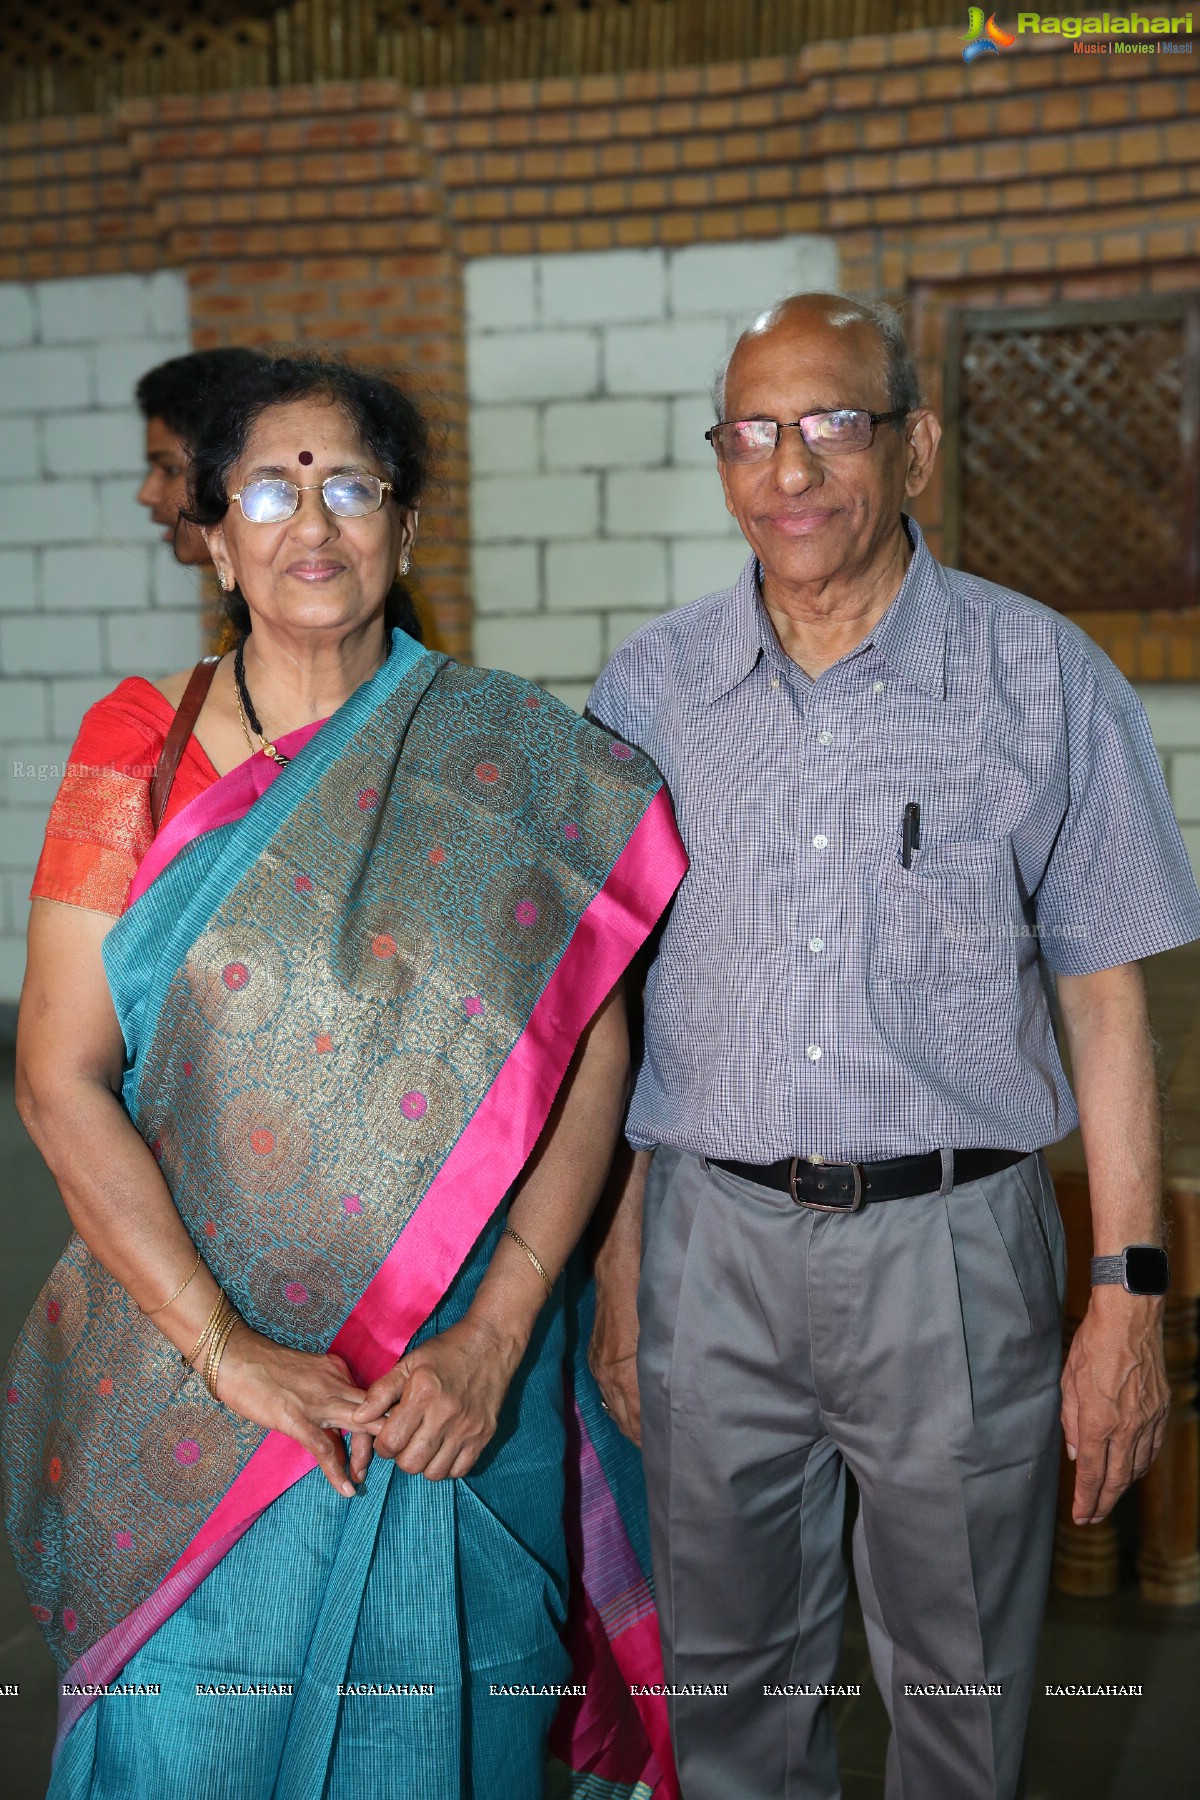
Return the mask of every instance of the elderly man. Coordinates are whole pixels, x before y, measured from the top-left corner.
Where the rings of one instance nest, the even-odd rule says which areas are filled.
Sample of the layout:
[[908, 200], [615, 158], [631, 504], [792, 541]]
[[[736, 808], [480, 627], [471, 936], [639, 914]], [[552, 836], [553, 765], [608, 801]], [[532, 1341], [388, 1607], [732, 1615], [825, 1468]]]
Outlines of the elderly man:
[[[727, 503], [754, 552], [737, 584], [651, 623], [619, 649], [592, 693], [593, 716], [655, 759], [670, 785], [691, 863], [645, 986], [645, 1055], [627, 1124], [634, 1159], [617, 1176], [597, 1265], [598, 1315], [591, 1355], [610, 1411], [643, 1448], [673, 1731], [685, 1800], [825, 1800], [840, 1791], [827, 1695], [837, 1664], [846, 1581], [841, 1551], [846, 1467], [860, 1489], [853, 1555], [875, 1674], [891, 1718], [888, 1800], [1005, 1800], [1016, 1793], [1051, 1551], [1060, 1414], [1076, 1472], [1074, 1518], [1099, 1521], [1155, 1456], [1164, 1426], [1159, 1114], [1140, 959], [1200, 936], [1200, 904], [1139, 701], [1109, 660], [1068, 621], [1023, 596], [937, 564], [903, 506], [926, 486], [940, 436], [890, 308], [804, 294], [770, 310], [735, 346], [711, 433]], [[1094, 1213], [1094, 1293], [1059, 1386], [1064, 1239], [1041, 1147], [1069, 1132], [1081, 1119]], [[1075, 1077], [1073, 1099], [1056, 1048], [1046, 987], [1053, 976]]]

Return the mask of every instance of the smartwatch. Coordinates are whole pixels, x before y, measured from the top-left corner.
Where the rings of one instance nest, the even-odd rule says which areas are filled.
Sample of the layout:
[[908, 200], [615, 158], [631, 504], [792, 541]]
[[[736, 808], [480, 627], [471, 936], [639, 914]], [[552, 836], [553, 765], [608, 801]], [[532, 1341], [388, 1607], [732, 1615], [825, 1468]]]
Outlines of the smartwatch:
[[1168, 1257], [1163, 1249], [1148, 1245], [1128, 1245], [1119, 1255], [1091, 1258], [1091, 1285], [1120, 1284], [1133, 1295], [1161, 1296], [1167, 1292], [1169, 1283]]

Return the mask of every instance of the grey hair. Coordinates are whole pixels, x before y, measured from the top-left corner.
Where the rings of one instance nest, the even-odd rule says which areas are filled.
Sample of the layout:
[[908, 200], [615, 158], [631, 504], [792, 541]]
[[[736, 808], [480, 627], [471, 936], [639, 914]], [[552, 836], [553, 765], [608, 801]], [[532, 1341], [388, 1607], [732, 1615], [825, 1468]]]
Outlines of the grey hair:
[[[831, 323], [842, 324], [860, 321], [873, 327], [884, 349], [889, 410], [907, 413], [919, 409], [922, 404], [919, 375], [899, 311], [888, 302], [875, 296], [831, 293], [819, 297], [845, 303], [839, 311], [831, 310]], [[725, 390], [729, 367], [738, 345], [748, 332], [743, 332], [722, 363], [712, 389], [712, 400], [717, 420], [724, 418]], [[770, 329], [792, 303], [810, 298], [800, 293], [778, 301], [753, 321], [747, 331], [760, 333]]]

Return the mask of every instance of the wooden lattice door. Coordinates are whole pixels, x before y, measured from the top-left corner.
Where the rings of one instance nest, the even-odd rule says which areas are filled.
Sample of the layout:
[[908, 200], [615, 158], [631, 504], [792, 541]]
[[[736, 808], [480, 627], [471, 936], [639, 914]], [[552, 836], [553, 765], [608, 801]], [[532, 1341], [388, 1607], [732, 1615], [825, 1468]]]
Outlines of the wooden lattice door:
[[1200, 298], [1191, 295], [1006, 311], [961, 309], [949, 319], [945, 397], [947, 440], [945, 557], [948, 562], [1069, 612], [1190, 607], [1200, 604]]

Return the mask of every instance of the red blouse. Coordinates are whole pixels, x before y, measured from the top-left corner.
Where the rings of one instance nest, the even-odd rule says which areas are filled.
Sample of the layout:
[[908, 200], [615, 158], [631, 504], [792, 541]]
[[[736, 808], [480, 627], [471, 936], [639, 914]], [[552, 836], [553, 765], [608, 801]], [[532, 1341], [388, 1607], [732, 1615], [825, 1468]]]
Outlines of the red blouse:
[[[153, 838], [149, 798], [150, 783], [176, 710], [148, 680], [133, 676], [86, 712], [49, 819], [45, 842], [33, 881], [32, 897], [49, 899], [117, 916], [125, 910], [132, 879]], [[217, 773], [193, 734], [185, 747], [165, 810], [164, 824], [219, 778]]]

